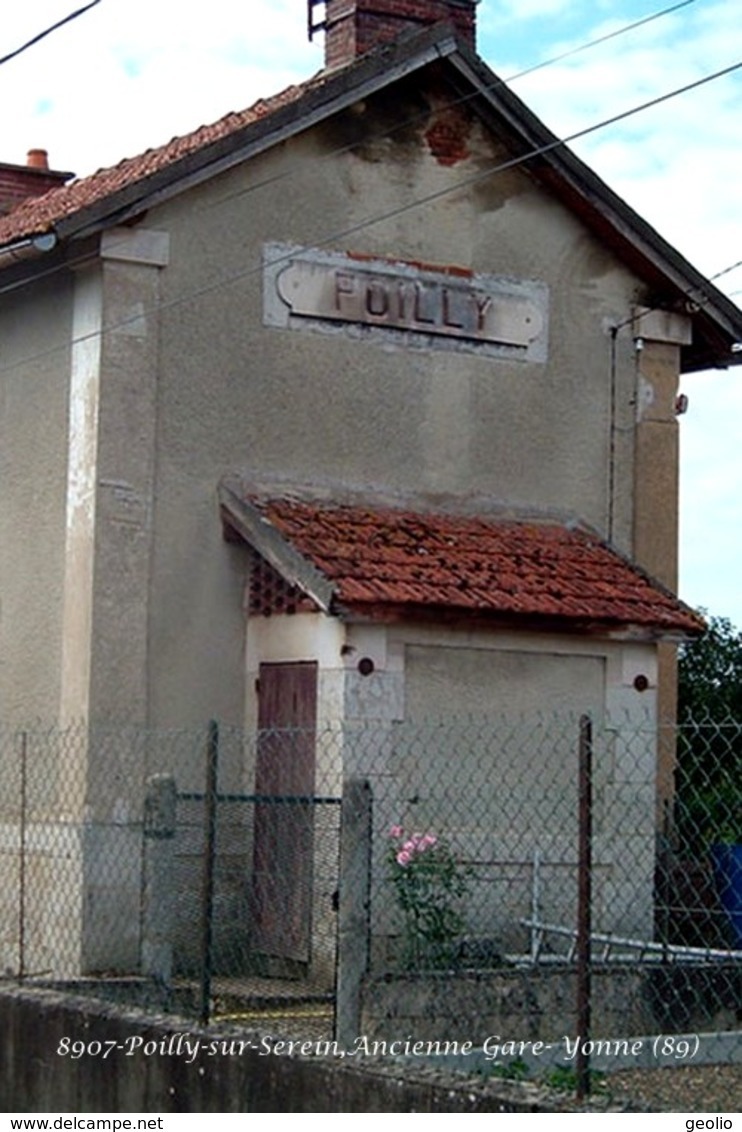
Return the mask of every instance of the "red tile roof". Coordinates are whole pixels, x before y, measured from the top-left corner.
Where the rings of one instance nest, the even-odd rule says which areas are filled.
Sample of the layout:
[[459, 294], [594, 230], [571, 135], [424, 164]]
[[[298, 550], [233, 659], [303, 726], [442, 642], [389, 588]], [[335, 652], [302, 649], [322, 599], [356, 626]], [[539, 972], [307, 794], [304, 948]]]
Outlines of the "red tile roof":
[[257, 148], [364, 99], [400, 78], [446, 58], [454, 69], [453, 89], [470, 82], [504, 124], [503, 144], [512, 145], [513, 156], [544, 146], [544, 155], [532, 172], [594, 231], [600, 240], [647, 283], [650, 293], [671, 304], [693, 292], [705, 296], [694, 316], [693, 343], [682, 350], [683, 372], [742, 363], [742, 356], [732, 348], [742, 337], [742, 315], [737, 306], [668, 244], [553, 135], [505, 85], [443, 25], [435, 25], [409, 37], [404, 35], [333, 72], [323, 71], [310, 80], [171, 141], [164, 145], [24, 202], [0, 219], [0, 248], [52, 231], [62, 240], [90, 233], [98, 227], [128, 221], [163, 197], [244, 158], [249, 142]]
[[324, 81], [321, 74], [298, 86], [292, 86], [268, 99], [262, 99], [243, 111], [230, 113], [213, 124], [202, 126], [189, 134], [171, 139], [168, 143], [132, 158], [125, 159], [114, 166], [102, 169], [85, 178], [74, 180], [39, 197], [29, 198], [0, 221], [0, 247], [17, 239], [49, 231], [61, 221], [125, 188], [144, 181], [189, 156], [250, 126], [302, 97], [308, 90]]
[[336, 599], [346, 609], [371, 615], [382, 607], [401, 613], [428, 610], [606, 624], [616, 626], [636, 625], [661, 631], [697, 634], [704, 626], [699, 616], [590, 532], [560, 525], [350, 506], [332, 506], [282, 499], [251, 502], [286, 541], [335, 585]]

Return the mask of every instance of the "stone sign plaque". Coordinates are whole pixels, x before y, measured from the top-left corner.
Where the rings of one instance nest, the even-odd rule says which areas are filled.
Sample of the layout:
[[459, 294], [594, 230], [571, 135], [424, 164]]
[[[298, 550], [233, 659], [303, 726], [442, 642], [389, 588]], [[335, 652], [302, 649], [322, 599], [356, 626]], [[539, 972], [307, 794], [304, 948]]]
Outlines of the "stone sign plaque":
[[334, 324], [362, 328], [373, 337], [403, 336], [408, 344], [476, 350], [538, 361], [545, 361], [548, 312], [548, 292], [545, 284], [465, 272], [460, 269], [443, 269], [272, 244], [265, 247], [264, 270], [265, 321], [268, 325], [330, 327]]

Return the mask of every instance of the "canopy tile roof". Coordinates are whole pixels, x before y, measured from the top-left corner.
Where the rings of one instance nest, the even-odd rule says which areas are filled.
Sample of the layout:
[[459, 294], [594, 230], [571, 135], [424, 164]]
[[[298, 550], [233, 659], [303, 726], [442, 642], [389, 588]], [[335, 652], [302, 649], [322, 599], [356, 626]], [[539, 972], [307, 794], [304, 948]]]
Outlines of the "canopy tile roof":
[[[260, 533], [280, 536], [282, 543], [299, 555], [333, 587], [330, 608], [363, 616], [456, 614], [546, 621], [572, 628], [600, 625], [615, 628], [637, 627], [661, 635], [695, 635], [704, 629], [700, 616], [589, 531], [573, 526], [361, 506], [336, 506], [284, 498], [263, 500], [254, 498], [242, 502], [259, 521], [246, 536], [258, 553], [266, 551]], [[280, 551], [271, 564], [281, 572]], [[228, 525], [232, 519], [228, 503], [224, 511]]]

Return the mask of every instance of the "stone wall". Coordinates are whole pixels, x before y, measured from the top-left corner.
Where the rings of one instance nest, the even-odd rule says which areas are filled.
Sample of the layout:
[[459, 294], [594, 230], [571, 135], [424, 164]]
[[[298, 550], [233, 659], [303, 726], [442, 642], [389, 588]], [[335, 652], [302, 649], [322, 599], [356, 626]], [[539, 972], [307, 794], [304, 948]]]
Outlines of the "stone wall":
[[[501, 971], [388, 976], [365, 980], [362, 995], [362, 1032], [372, 1039], [401, 1040], [413, 1034], [417, 1041], [469, 1041], [481, 1046], [489, 1036], [498, 1035], [504, 1040], [558, 1042], [578, 1036], [577, 1009], [577, 977], [575, 969], [555, 966]], [[663, 965], [594, 967], [591, 973], [592, 1037], [624, 1039], [648, 1034], [702, 1032], [736, 1029], [736, 1015], [742, 1001], [742, 979], [731, 965]]]
[[[0, 989], [0, 1105], [4, 1112], [94, 1113], [251, 1112], [529, 1112], [575, 1111], [572, 1100], [527, 1083], [485, 1080], [388, 1061], [369, 1064], [327, 1056], [289, 1055], [285, 1047], [271, 1053], [258, 1033], [224, 1028], [203, 1030], [179, 1017], [151, 1016], [90, 1000], [76, 999], [52, 991]], [[76, 1058], [59, 1053], [64, 1039], [80, 1042], [87, 1052]], [[179, 1038], [202, 1042], [201, 1051], [192, 1061], [178, 1045]], [[230, 1042], [243, 1043], [243, 1053], [229, 1053]], [[109, 1057], [92, 1054], [108, 1043]]]

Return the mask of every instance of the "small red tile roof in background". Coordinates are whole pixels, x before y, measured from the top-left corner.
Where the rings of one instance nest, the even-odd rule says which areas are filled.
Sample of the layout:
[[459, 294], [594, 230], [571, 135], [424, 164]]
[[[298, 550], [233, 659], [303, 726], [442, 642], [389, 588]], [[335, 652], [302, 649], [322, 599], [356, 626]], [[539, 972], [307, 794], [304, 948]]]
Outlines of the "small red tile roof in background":
[[642, 626], [677, 632], [698, 633], [704, 626], [699, 616], [595, 536], [584, 530], [559, 525], [352, 506], [331, 506], [285, 499], [262, 501], [250, 500], [285, 540], [335, 584], [338, 602], [351, 611], [372, 613], [374, 607], [425, 607], [444, 611]]

